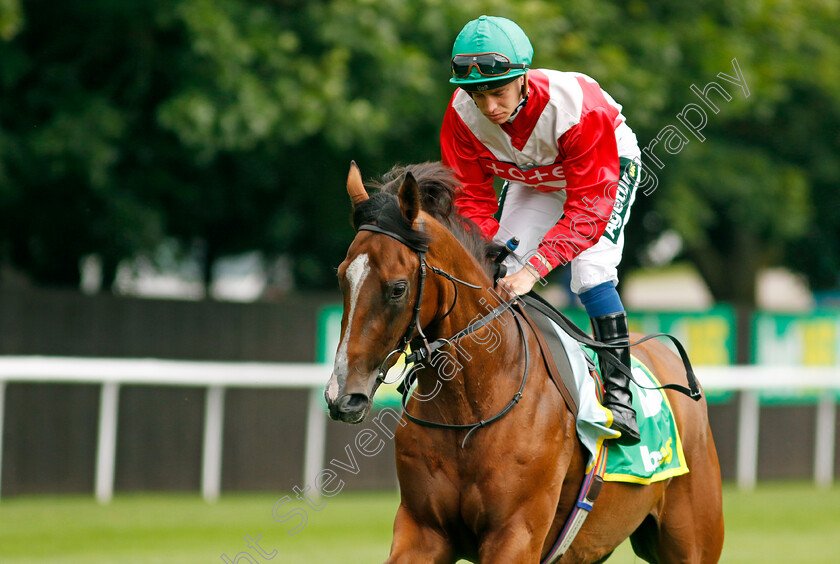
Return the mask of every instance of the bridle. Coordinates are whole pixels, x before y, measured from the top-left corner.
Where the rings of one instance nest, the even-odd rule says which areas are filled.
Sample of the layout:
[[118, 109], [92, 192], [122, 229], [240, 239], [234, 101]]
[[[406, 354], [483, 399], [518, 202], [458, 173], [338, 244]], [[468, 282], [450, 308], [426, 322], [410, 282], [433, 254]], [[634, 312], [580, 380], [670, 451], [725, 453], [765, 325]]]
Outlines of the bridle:
[[[390, 352], [380, 365], [377, 380], [379, 384], [385, 383], [386, 370], [385, 366], [393, 355], [405, 355], [408, 346], [417, 330], [424, 343], [428, 344], [419, 322], [420, 312], [425, 283], [427, 265], [425, 257], [429, 245], [411, 242], [398, 234], [389, 230], [384, 229], [375, 224], [368, 223], [360, 226], [357, 231], [368, 231], [386, 235], [407, 246], [415, 252], [419, 259], [418, 285], [417, 296], [411, 320], [403, 336], [400, 341], [401, 347]], [[464, 284], [473, 287], [479, 287], [458, 280]]]
[[[411, 242], [398, 234], [374, 224], [367, 223], [359, 226], [358, 231], [368, 231], [388, 236], [407, 246], [417, 254], [419, 260], [418, 287], [412, 318], [400, 342], [400, 346], [389, 353], [381, 363], [373, 392], [385, 381], [387, 363], [395, 355], [405, 355], [405, 367], [393, 384], [402, 379], [398, 389], [401, 393], [403, 412], [409, 420], [419, 425], [438, 429], [469, 430], [461, 443], [462, 447], [473, 432], [500, 419], [510, 411], [521, 399], [528, 379], [530, 350], [520, 314], [521, 302], [518, 296], [498, 304], [495, 308], [449, 338], [440, 338], [430, 343], [424, 333], [419, 321], [426, 276], [429, 270], [451, 281], [455, 290], [455, 297], [451, 306], [438, 322], [450, 314], [456, 305], [458, 296], [458, 283], [477, 290], [482, 287], [461, 280], [441, 269], [427, 264], [426, 259], [428, 245]], [[490, 418], [469, 424], [452, 424], [433, 422], [413, 416], [407, 409], [407, 403], [412, 394], [411, 388], [416, 378], [416, 367], [430, 360], [440, 350], [473, 333], [499, 317], [509, 310], [516, 322], [522, 340], [525, 359], [523, 376], [520, 387], [505, 407]], [[684, 394], [696, 401], [700, 399], [701, 393], [685, 349], [674, 336], [663, 333], [656, 333], [642, 338], [629, 345], [634, 346], [653, 338], [668, 337], [675, 345], [686, 369], [688, 388], [674, 383], [650, 387], [638, 383], [629, 369], [610, 355], [606, 356], [608, 362], [613, 363], [615, 367], [643, 389], [672, 389]], [[551, 318], [576, 340], [596, 350], [610, 349], [620, 346], [603, 343], [592, 339], [559, 312]], [[412, 353], [406, 354], [407, 347], [413, 342]], [[416, 366], [406, 373], [408, 366]], [[414, 337], [416, 331], [419, 337]]]
[[[518, 296], [514, 296], [511, 300], [502, 302], [492, 310], [449, 338], [441, 338], [430, 343], [423, 331], [419, 321], [426, 276], [429, 270], [451, 281], [455, 290], [455, 297], [452, 304], [444, 315], [435, 321], [439, 322], [453, 311], [458, 299], [458, 283], [473, 289], [481, 289], [481, 286], [472, 284], [462, 280], [439, 268], [429, 265], [426, 261], [428, 245], [414, 243], [394, 232], [371, 223], [359, 225], [358, 230], [386, 235], [407, 246], [417, 254], [419, 261], [417, 293], [411, 320], [400, 341], [399, 347], [388, 354], [380, 365], [376, 387], [385, 382], [386, 366], [393, 355], [404, 355], [406, 367], [430, 361], [434, 354], [464, 337], [473, 333], [499, 317], [506, 311], [510, 311], [515, 319], [524, 347], [525, 358], [523, 376], [519, 389], [505, 407], [490, 418], [469, 424], [449, 424], [425, 420], [414, 416], [407, 411], [407, 402], [411, 395], [410, 389], [416, 377], [416, 370], [412, 369], [406, 374], [405, 368], [393, 383], [403, 380], [399, 387], [402, 397], [403, 412], [409, 420], [419, 425], [438, 429], [469, 430], [461, 443], [462, 448], [472, 433], [479, 428], [484, 427], [500, 419], [510, 411], [521, 399], [528, 378], [530, 350], [521, 319], [514, 308], [518, 302]], [[410, 343], [415, 343], [412, 354], [405, 354]], [[416, 331], [419, 338], [413, 337]]]

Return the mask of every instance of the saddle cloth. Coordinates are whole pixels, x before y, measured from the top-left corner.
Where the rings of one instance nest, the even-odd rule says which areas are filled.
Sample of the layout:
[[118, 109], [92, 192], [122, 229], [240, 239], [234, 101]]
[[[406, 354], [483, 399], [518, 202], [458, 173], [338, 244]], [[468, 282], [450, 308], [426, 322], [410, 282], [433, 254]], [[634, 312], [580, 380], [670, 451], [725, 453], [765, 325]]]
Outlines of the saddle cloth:
[[606, 445], [607, 455], [604, 480], [648, 484], [688, 472], [681, 441], [670, 404], [663, 390], [658, 389], [659, 383], [649, 369], [636, 358], [632, 357], [632, 373], [635, 381], [630, 383], [641, 441], [634, 445], [621, 445], [607, 439], [617, 437], [618, 432], [609, 428], [611, 413], [600, 404], [602, 389], [596, 353], [576, 340], [539, 309], [525, 300], [526, 312], [542, 333], [543, 339], [558, 372], [569, 391], [569, 395], [576, 405], [577, 412], [576, 425], [579, 438], [590, 455], [587, 472], [596, 461], [600, 450]]

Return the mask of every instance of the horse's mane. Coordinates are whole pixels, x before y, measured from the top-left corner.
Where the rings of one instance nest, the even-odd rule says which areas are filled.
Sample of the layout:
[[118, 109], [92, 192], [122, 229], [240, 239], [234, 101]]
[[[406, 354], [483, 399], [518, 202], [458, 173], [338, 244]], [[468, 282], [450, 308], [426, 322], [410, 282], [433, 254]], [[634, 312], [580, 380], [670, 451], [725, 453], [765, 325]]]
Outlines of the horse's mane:
[[422, 231], [414, 230], [401, 215], [397, 195], [405, 174], [411, 172], [418, 184], [421, 201], [421, 208], [445, 226], [456, 238], [478, 261], [491, 279], [495, 270], [492, 261], [502, 247], [485, 239], [479, 227], [473, 222], [457, 213], [454, 203], [455, 191], [459, 185], [451, 171], [440, 162], [427, 162], [402, 166], [396, 165], [378, 181], [370, 183], [371, 187], [380, 190], [355, 208], [352, 223], [357, 230], [363, 223], [376, 223], [381, 227], [390, 229], [413, 244], [428, 244], [428, 235]]

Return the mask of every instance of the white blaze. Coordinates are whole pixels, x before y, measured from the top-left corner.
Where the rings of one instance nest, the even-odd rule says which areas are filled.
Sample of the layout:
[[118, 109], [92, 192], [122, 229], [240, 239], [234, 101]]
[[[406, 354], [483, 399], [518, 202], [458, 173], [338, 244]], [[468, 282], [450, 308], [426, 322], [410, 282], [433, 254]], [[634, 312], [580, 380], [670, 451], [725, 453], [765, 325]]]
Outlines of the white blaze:
[[327, 392], [330, 401], [336, 401], [340, 384], [343, 385], [347, 375], [348, 367], [347, 349], [351, 332], [351, 325], [359, 293], [363, 283], [370, 271], [368, 254], [359, 254], [346, 269], [345, 274], [350, 287], [350, 302], [348, 316], [348, 323], [336, 354], [334, 369], [328, 385]]

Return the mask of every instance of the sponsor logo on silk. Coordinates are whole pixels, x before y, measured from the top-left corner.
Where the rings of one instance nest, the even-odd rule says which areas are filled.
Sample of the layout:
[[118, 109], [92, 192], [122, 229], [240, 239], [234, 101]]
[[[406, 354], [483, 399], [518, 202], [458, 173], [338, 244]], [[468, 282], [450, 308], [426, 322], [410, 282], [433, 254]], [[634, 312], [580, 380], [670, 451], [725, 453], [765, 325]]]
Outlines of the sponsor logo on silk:
[[567, 185], [562, 165], [556, 163], [548, 165], [535, 167], [524, 170], [514, 164], [486, 159], [479, 159], [483, 168], [495, 176], [508, 180], [516, 181], [531, 185], [547, 185], [556, 188], [563, 188]]
[[638, 169], [635, 161], [623, 166], [622, 175], [616, 189], [615, 201], [612, 213], [603, 236], [614, 243], [616, 243], [624, 225], [629, 207], [628, 202], [636, 185]]
[[629, 196], [629, 191], [628, 187], [625, 183], [621, 182], [617, 185], [615, 201], [612, 213], [604, 233], [606, 237], [614, 243], [616, 242], [623, 226], [627, 208], [625, 205]]

